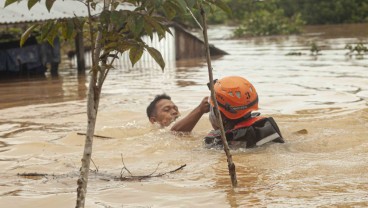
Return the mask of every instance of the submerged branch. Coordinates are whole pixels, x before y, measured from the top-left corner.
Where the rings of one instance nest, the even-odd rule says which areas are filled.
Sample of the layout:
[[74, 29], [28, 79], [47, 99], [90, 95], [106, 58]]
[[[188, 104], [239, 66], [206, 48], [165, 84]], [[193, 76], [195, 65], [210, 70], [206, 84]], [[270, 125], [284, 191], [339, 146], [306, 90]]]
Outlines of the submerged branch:
[[[138, 181], [149, 178], [156, 177], [160, 177], [165, 175], [169, 173], [173, 173], [184, 168], [187, 165], [185, 164], [174, 170], [168, 172], [160, 173], [156, 175], [153, 174], [159, 169], [157, 168], [161, 165], [161, 161], [157, 166], [156, 169], [151, 173], [147, 175], [135, 176], [131, 173], [131, 172], [126, 166], [123, 159], [123, 154], [121, 154], [122, 164], [123, 162], [123, 168], [121, 169], [120, 176], [119, 178], [114, 178], [114, 180], [127, 181]], [[126, 170], [129, 174], [129, 176], [123, 176], [123, 170]]]
[[48, 174], [44, 173], [39, 173], [33, 172], [35, 173], [18, 173], [17, 176], [26, 177], [41, 177], [48, 176]]
[[[147, 175], [133, 176], [134, 175], [126, 176], [121, 176], [123, 175], [118, 176], [111, 174], [98, 172], [94, 172], [93, 176], [103, 181], [112, 181], [110, 180], [118, 181], [140, 181], [146, 179], [157, 177], [161, 177], [178, 171], [186, 167], [186, 164], [185, 164], [173, 170], [167, 172], [159, 173], [155, 175], [153, 175], [153, 173]], [[43, 173], [31, 172], [29, 173], [18, 173], [17, 176], [23, 177], [27, 179], [37, 180], [43, 178], [47, 178], [48, 180], [53, 179], [58, 180], [56, 179], [65, 178], [69, 178], [78, 177], [78, 173], [58, 174], [53, 174]], [[48, 176], [52, 176], [49, 179]], [[158, 171], [156, 169], [154, 172]]]
[[120, 174], [122, 178], [124, 168], [132, 177], [132, 174], [126, 166], [123, 159], [123, 154], [121, 154], [122, 164], [123, 162], [123, 169], [122, 167]]
[[[152, 173], [148, 175], [134, 176], [133, 175], [124, 177], [123, 176], [117, 177], [119, 178], [114, 178], [114, 180], [119, 181], [139, 181], [150, 178], [159, 177], [163, 176], [167, 174], [176, 172], [182, 169], [187, 165], [185, 164], [173, 170], [167, 172], [156, 174], [158, 175], [153, 175]], [[155, 172], [157, 170], [156, 168]]]
[[[94, 134], [94, 138], [95, 137], [106, 139], [113, 139], [113, 137], [103, 136]], [[85, 135], [87, 134], [83, 133], [77, 132], [77, 135]]]
[[92, 158], [91, 159], [91, 160], [96, 169], [95, 172], [98, 172], [98, 168]]

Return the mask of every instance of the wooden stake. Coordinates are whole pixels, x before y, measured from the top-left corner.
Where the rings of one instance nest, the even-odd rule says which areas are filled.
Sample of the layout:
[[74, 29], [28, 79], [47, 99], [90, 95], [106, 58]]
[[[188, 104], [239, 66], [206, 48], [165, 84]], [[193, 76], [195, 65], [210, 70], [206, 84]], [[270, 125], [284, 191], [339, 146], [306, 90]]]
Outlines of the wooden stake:
[[211, 93], [211, 99], [213, 100], [215, 112], [217, 119], [219, 123], [218, 125], [220, 128], [221, 133], [221, 137], [225, 153], [226, 153], [227, 159], [228, 164], [229, 174], [231, 178], [232, 186], [235, 187], [237, 186], [237, 181], [236, 170], [235, 165], [232, 160], [232, 156], [227, 142], [223, 125], [221, 114], [219, 110], [217, 101], [215, 96], [212, 69], [210, 56], [208, 39], [207, 30], [206, 14], [201, 4], [200, 6], [200, 12], [203, 19], [203, 32], [205, 45], [205, 49], [208, 68], [209, 77]]

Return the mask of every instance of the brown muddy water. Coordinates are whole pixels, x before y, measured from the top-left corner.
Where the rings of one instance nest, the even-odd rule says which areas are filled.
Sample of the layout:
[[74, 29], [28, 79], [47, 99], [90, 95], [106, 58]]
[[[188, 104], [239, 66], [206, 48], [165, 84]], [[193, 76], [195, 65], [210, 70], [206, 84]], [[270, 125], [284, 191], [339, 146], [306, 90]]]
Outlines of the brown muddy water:
[[[202, 118], [190, 136], [174, 136], [166, 129], [156, 129], [149, 124], [145, 111], [147, 104], [156, 94], [165, 92], [172, 96], [184, 116], [199, 103], [201, 98], [209, 94], [206, 85], [208, 81], [207, 69], [203, 60], [184, 62], [169, 61], [167, 69], [163, 72], [156, 66], [144, 65], [137, 69], [126, 67], [113, 70], [103, 88], [96, 133], [110, 138], [95, 138], [93, 156], [86, 203], [86, 207], [368, 207], [368, 53], [363, 58], [355, 55], [347, 56], [346, 44], [368, 43], [368, 25], [312, 26], [301, 36], [255, 38], [243, 40], [228, 39], [231, 27], [212, 27], [210, 31], [210, 42], [231, 54], [213, 60], [214, 76], [241, 75], [253, 82], [260, 96], [260, 113], [275, 117], [286, 140], [286, 144], [273, 144], [255, 149], [240, 149], [232, 151], [238, 177], [238, 187], [232, 188], [228, 174], [226, 158], [222, 150], [205, 148], [201, 139], [210, 129], [207, 114]], [[2, 80], [0, 84], [0, 208], [23, 207], [74, 207], [76, 198], [76, 183], [85, 138], [77, 133], [86, 132], [86, 108], [85, 95], [88, 78], [78, 76], [74, 69], [66, 69], [67, 64], [60, 71], [60, 77], [52, 79], [47, 73], [46, 78], [30, 78], [26, 80]], [[182, 170], [162, 176], [138, 181], [118, 181], [113, 179], [121, 175], [129, 177], [128, 171], [122, 171], [124, 164], [134, 176], [165, 173], [186, 164]], [[320, 56], [310, 56], [311, 42], [316, 42], [322, 49]], [[21, 176], [25, 173], [37, 173], [41, 175], [32, 177]], [[301, 53], [297, 56], [286, 56], [291, 52]]]

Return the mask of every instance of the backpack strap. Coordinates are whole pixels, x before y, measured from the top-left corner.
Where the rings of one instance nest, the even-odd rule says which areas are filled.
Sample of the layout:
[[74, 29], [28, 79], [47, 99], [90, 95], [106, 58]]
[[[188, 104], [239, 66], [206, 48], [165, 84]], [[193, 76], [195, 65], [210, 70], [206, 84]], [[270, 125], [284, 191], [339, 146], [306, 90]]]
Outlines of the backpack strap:
[[235, 125], [234, 129], [237, 129], [251, 126], [256, 122], [265, 118], [267, 117], [257, 116], [256, 117], [252, 117], [244, 121], [240, 122], [240, 123]]

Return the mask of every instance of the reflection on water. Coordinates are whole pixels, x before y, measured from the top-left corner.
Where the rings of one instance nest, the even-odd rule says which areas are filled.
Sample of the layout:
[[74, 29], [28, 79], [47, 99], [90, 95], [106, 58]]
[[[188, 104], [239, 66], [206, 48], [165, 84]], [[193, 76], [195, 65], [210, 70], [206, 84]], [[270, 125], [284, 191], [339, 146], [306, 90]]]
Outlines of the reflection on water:
[[[181, 137], [173, 135], [166, 129], [159, 130], [150, 126], [145, 114], [145, 108], [154, 95], [164, 92], [169, 93], [184, 115], [209, 93], [206, 84], [208, 80], [207, 69], [204, 60], [171, 63], [163, 73], [159, 68], [149, 66], [138, 69], [127, 67], [113, 69], [103, 88], [96, 134], [110, 138], [95, 138], [94, 143], [93, 161], [95, 165], [91, 168], [86, 207], [368, 207], [368, 140], [368, 110], [367, 105], [368, 91], [367, 56], [362, 59], [346, 56], [345, 44], [361, 41], [367, 44], [367, 36], [359, 35], [358, 30], [367, 35], [367, 26], [350, 25], [329, 27], [323, 26], [307, 28], [307, 33], [301, 36], [255, 38], [242, 40], [225, 39], [230, 33], [227, 27], [213, 27], [210, 31], [210, 42], [231, 54], [213, 59], [214, 76], [237, 75], [245, 76], [255, 85], [260, 96], [260, 111], [265, 115], [271, 115], [275, 117], [286, 140], [286, 144], [274, 144], [255, 149], [240, 149], [232, 152], [237, 171], [239, 187], [232, 189], [223, 151], [216, 149], [205, 149], [200, 139], [211, 129], [206, 115], [200, 120], [192, 135]], [[0, 207], [71, 207], [75, 205], [76, 185], [84, 141], [84, 137], [78, 134], [85, 132], [86, 126], [85, 104], [86, 76], [78, 76], [76, 71], [63, 69], [57, 79], [47, 77], [28, 80], [0, 81], [0, 166]], [[145, 175], [166, 172], [187, 164], [183, 170], [157, 178], [135, 182], [115, 181], [113, 177], [119, 177], [123, 166], [122, 157], [125, 165], [133, 175]], [[310, 56], [310, 42], [323, 46], [320, 56]], [[29, 178], [16, 174], [37, 173], [45, 175]], [[301, 56], [285, 56], [291, 51], [300, 52]], [[351, 33], [344, 34], [350, 27], [356, 28]]]
[[22, 106], [26, 105], [47, 103], [60, 102], [85, 99], [86, 97], [86, 75], [81, 75], [77, 76], [77, 73], [65, 74], [62, 72], [59, 77], [45, 76], [40, 76], [24, 78], [15, 79], [1, 80], [0, 85], [0, 95], [1, 99], [0, 104], [0, 109], [12, 107], [17, 106]]

